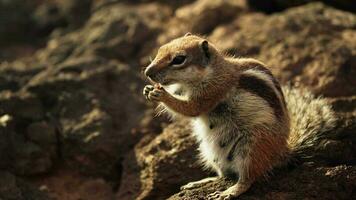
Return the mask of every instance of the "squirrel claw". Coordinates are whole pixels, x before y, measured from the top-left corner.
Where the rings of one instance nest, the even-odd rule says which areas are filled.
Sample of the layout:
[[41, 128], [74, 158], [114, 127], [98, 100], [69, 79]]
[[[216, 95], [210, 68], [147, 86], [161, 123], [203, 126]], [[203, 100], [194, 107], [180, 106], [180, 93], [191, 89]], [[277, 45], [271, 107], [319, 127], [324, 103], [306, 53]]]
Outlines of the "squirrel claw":
[[220, 197], [220, 193], [222, 192], [219, 191], [217, 191], [208, 195], [208, 200], [212, 200], [217, 199]]
[[209, 200], [229, 200], [233, 198], [234, 196], [233, 194], [225, 193], [227, 192], [216, 191], [216, 192], [209, 194], [208, 197]]
[[143, 90], [143, 95], [147, 98], [145, 99], [149, 99], [148, 95], [149, 95], [150, 92], [154, 90], [154, 86], [150, 85], [146, 85]]
[[149, 91], [147, 95], [147, 98], [152, 101], [161, 101], [165, 91], [161, 89], [154, 89], [150, 91]]

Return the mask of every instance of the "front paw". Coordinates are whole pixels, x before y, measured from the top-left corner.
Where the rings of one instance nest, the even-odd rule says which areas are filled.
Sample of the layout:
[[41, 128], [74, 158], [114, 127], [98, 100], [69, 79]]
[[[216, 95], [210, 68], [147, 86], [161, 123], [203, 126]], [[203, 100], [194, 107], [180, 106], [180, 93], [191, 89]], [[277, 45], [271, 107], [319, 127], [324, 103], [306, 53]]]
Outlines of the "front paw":
[[154, 88], [153, 90], [148, 93], [147, 98], [152, 101], [161, 101], [163, 100], [166, 93], [165, 92], [163, 89]]
[[143, 95], [147, 98], [145, 99], [149, 99], [149, 97], [148, 97], [150, 92], [154, 90], [154, 86], [150, 85], [146, 85], [143, 90]]

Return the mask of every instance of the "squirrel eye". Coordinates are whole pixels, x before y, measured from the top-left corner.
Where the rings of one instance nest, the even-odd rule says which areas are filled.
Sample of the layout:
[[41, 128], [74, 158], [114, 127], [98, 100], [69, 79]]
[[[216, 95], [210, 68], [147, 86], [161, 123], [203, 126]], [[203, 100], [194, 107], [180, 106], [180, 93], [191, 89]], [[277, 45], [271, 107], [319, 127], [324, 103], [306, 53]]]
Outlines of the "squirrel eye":
[[181, 55], [174, 57], [174, 58], [171, 63], [171, 65], [180, 65], [184, 63], [186, 59], [186, 56], [182, 55]]

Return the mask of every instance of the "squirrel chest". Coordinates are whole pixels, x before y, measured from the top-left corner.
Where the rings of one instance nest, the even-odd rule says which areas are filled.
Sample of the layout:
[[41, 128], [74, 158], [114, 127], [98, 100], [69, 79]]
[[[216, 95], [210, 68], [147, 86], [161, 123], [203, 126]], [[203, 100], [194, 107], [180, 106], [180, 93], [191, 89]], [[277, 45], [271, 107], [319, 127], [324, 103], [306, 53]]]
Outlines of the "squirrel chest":
[[[244, 126], [239, 126], [236, 120], [238, 117], [238, 113], [232, 108], [231, 102], [223, 100], [210, 112], [201, 116], [192, 119], [193, 132], [199, 141], [200, 155], [204, 164], [215, 169], [219, 175], [222, 175], [234, 178], [237, 178], [238, 171], [234, 169], [233, 165], [236, 165], [236, 161], [240, 155], [242, 156], [247, 153], [247, 149], [249, 138], [242, 130], [238, 130]], [[235, 151], [240, 151], [237, 155]]]

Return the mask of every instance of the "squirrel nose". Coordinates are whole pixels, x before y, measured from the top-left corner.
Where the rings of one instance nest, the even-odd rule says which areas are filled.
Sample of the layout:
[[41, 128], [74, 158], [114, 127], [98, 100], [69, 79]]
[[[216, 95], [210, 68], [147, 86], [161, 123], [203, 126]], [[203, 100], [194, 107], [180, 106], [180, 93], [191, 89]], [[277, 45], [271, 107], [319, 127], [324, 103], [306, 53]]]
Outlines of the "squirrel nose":
[[144, 73], [145, 73], [145, 77], [146, 76], [152, 79], [152, 78], [154, 75], [155, 73], [156, 75], [156, 69], [155, 71], [154, 67], [150, 66], [148, 66]]

